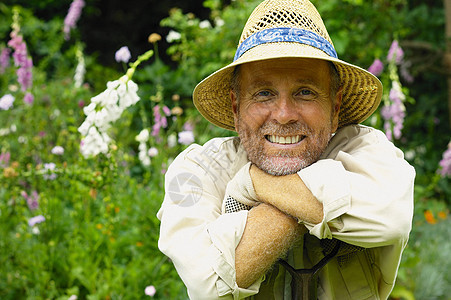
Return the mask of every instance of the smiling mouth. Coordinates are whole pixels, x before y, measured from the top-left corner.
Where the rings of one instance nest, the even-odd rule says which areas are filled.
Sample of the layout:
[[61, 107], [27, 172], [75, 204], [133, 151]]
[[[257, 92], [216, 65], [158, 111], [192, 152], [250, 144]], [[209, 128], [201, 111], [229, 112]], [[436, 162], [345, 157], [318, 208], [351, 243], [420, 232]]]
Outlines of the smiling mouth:
[[269, 142], [279, 144], [296, 144], [303, 140], [306, 136], [301, 135], [289, 136], [282, 136], [270, 135], [266, 135], [265, 137]]

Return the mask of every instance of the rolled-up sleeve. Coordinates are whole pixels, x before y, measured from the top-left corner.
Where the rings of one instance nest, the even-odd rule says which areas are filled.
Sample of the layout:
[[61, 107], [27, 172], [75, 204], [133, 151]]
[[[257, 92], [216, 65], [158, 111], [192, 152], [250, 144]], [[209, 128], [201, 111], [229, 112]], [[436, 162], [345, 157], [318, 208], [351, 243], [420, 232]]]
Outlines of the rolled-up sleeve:
[[335, 237], [348, 243], [368, 248], [390, 245], [396, 243], [406, 244], [411, 227], [413, 212], [413, 190], [415, 171], [404, 159], [402, 152], [386, 139], [383, 133], [370, 128], [359, 126], [352, 126], [339, 133], [332, 142], [332, 147], [339, 150], [330, 151], [327, 157], [298, 172], [300, 177], [315, 196], [323, 205], [324, 218], [320, 224], [306, 224], [312, 234], [320, 238], [330, 238]]
[[387, 299], [394, 285], [403, 250], [407, 244], [412, 225], [413, 211], [413, 193], [415, 170], [404, 160], [403, 153], [387, 140], [383, 133], [371, 128], [356, 125], [344, 128], [334, 137], [324, 158], [297, 173], [313, 194], [323, 205], [323, 220], [318, 224], [305, 224], [311, 234], [321, 239], [328, 238], [336, 238], [347, 243], [367, 248], [372, 258], [371, 264], [378, 289], [378, 294], [381, 299]]
[[165, 182], [166, 195], [163, 204], [157, 215], [161, 222], [159, 244], [159, 249], [172, 260], [177, 271], [187, 288], [190, 299], [241, 299], [258, 293], [261, 279], [246, 289], [239, 288], [236, 283], [235, 262], [235, 249], [239, 242], [243, 233], [247, 218], [247, 211], [221, 215], [221, 208], [225, 184], [229, 178], [214, 171], [220, 169], [213, 165], [218, 162], [210, 162], [208, 173], [205, 167], [188, 158], [195, 153], [185, 154], [199, 149], [189, 149], [173, 162], [167, 172]]

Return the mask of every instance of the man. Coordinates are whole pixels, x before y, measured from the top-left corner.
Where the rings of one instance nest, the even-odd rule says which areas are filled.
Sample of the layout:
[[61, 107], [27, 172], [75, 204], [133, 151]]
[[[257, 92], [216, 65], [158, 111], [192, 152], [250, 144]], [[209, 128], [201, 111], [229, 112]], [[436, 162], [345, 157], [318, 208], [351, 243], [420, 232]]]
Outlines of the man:
[[[379, 81], [367, 71], [338, 59], [323, 22], [313, 5], [306, 0], [266, 0], [255, 9], [244, 28], [234, 62], [204, 79], [194, 90], [194, 103], [202, 115], [215, 125], [238, 132], [238, 137], [212, 139], [203, 146], [192, 145], [177, 157], [167, 172], [165, 200], [158, 214], [161, 224], [159, 247], [172, 260], [192, 299], [293, 299], [296, 282], [284, 267], [288, 264], [295, 269], [310, 269], [328, 254], [326, 244], [337, 240], [351, 250], [337, 254], [321, 270], [316, 288], [318, 299], [387, 299], [393, 287], [403, 250], [407, 243], [413, 212], [413, 192], [414, 170], [403, 158], [402, 152], [386, 139], [382, 132], [358, 124], [370, 116], [380, 103], [382, 87]], [[285, 264], [278, 263], [282, 257]]]

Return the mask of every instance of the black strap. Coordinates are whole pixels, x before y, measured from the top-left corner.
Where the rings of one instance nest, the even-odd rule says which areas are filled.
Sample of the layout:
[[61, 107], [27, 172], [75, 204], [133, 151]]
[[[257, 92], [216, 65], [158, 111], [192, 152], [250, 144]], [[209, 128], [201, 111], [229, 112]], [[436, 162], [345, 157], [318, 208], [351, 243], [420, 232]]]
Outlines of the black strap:
[[331, 260], [337, 255], [340, 249], [342, 243], [338, 239], [333, 249], [323, 258], [315, 265], [310, 269], [295, 269], [284, 260], [279, 260], [279, 262], [290, 274], [292, 278], [291, 284], [292, 296], [292, 300], [317, 300], [317, 284], [319, 271]]

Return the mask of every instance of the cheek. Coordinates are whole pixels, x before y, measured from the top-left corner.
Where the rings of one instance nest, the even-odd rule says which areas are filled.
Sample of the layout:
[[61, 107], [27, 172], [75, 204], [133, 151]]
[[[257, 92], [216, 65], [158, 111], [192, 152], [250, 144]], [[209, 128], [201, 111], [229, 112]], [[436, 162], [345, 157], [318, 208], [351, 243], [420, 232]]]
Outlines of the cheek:
[[301, 117], [303, 121], [307, 124], [312, 127], [321, 127], [325, 125], [323, 124], [329, 124], [331, 121], [331, 116], [332, 118], [330, 106], [329, 108], [323, 107], [320, 105], [305, 105], [300, 109], [298, 110]]
[[247, 105], [249, 106], [244, 106], [240, 108], [240, 116], [241, 120], [245, 122], [248, 126], [255, 129], [261, 127], [268, 118], [270, 114], [270, 110], [264, 105], [257, 103], [258, 104]]

